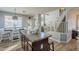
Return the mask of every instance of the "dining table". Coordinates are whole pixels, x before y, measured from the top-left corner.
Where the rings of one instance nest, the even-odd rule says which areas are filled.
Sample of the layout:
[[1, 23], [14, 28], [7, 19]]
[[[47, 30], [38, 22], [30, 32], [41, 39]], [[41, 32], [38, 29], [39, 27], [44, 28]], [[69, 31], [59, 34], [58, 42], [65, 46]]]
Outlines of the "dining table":
[[[28, 50], [28, 44], [29, 45], [31, 46], [32, 50], [35, 49], [35, 46], [33, 49], [33, 43], [38, 46], [36, 48], [38, 48], [40, 43], [42, 42], [44, 42], [45, 45], [48, 46], [47, 43], [48, 45], [48, 38], [52, 36], [50, 35], [45, 32], [41, 32], [37, 34], [31, 32], [31, 33], [27, 31], [22, 30], [21, 32], [20, 30], [21, 38], [21, 43], [22, 47], [24, 50]], [[43, 50], [46, 50], [46, 46], [45, 49]], [[28, 43], [30, 42], [31, 44]], [[27, 46], [26, 44], [27, 42]], [[35, 44], [36, 42], [37, 44]], [[27, 47], [25, 47], [26, 45]], [[49, 50], [48, 48], [47, 50]], [[37, 42], [38, 42], [39, 43], [37, 43]], [[46, 42], [46, 43], [45, 44], [45, 42]], [[43, 44], [44, 43], [42, 43], [42, 44]]]

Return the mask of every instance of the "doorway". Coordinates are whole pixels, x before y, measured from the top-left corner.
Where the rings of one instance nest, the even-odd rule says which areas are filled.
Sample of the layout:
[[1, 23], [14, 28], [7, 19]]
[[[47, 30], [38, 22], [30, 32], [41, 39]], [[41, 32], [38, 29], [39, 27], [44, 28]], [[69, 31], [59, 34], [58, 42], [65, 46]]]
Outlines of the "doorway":
[[76, 18], [76, 30], [79, 30], [79, 15], [77, 15]]

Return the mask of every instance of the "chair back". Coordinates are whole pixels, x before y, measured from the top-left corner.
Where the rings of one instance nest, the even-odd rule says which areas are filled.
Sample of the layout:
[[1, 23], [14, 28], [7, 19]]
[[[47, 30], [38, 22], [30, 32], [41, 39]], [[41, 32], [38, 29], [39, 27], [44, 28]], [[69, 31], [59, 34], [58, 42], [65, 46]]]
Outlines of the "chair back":
[[30, 46], [29, 42], [29, 39], [24, 35], [20, 32], [21, 36], [21, 45], [24, 51], [28, 51], [29, 49], [29, 44]]

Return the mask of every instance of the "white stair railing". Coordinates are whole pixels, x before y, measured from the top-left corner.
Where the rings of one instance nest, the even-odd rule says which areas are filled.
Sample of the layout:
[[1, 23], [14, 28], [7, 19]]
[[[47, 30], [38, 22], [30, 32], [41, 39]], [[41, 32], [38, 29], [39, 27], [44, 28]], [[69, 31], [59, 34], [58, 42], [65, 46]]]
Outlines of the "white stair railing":
[[[51, 31], [47, 33], [52, 35], [53, 36], [49, 38], [52, 39], [54, 41], [61, 42], [59, 43], [63, 42], [61, 43], [66, 43], [70, 41], [71, 39], [71, 32], [63, 32], [65, 33], [61, 32], [57, 32], [58, 27], [59, 27], [62, 22], [62, 20], [63, 20], [66, 15], [67, 17], [67, 13], [73, 8], [70, 9], [70, 8], [66, 10], [61, 14], [63, 15], [59, 16], [57, 17], [59, 17], [56, 22], [55, 24], [54, 31]], [[63, 24], [66, 25], [68, 23], [66, 22]], [[63, 27], [61, 28], [66, 28], [67, 27]], [[65, 29], [65, 30], [66, 30], [67, 29]]]
[[65, 15], [67, 18], [67, 13], [71, 10], [73, 9], [71, 8], [65, 8], [67, 9], [63, 11], [62, 15], [58, 16], [58, 18], [56, 22], [55, 21], [55, 26], [54, 30], [57, 31], [58, 28], [61, 23], [61, 21], [64, 19]]
[[64, 11], [61, 16], [58, 17], [58, 19], [55, 24], [55, 31], [57, 31], [57, 29], [62, 21], [66, 15], [66, 11]]

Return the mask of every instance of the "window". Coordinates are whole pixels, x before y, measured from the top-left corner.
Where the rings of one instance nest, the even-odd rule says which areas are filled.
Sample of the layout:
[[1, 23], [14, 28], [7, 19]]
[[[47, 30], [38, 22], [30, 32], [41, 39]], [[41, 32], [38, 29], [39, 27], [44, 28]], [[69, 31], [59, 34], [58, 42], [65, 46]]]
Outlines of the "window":
[[22, 27], [22, 17], [18, 17], [18, 19], [16, 20], [12, 19], [12, 16], [5, 16], [5, 25], [3, 25], [7, 28], [8, 27], [13, 27], [17, 28], [18, 27]]

